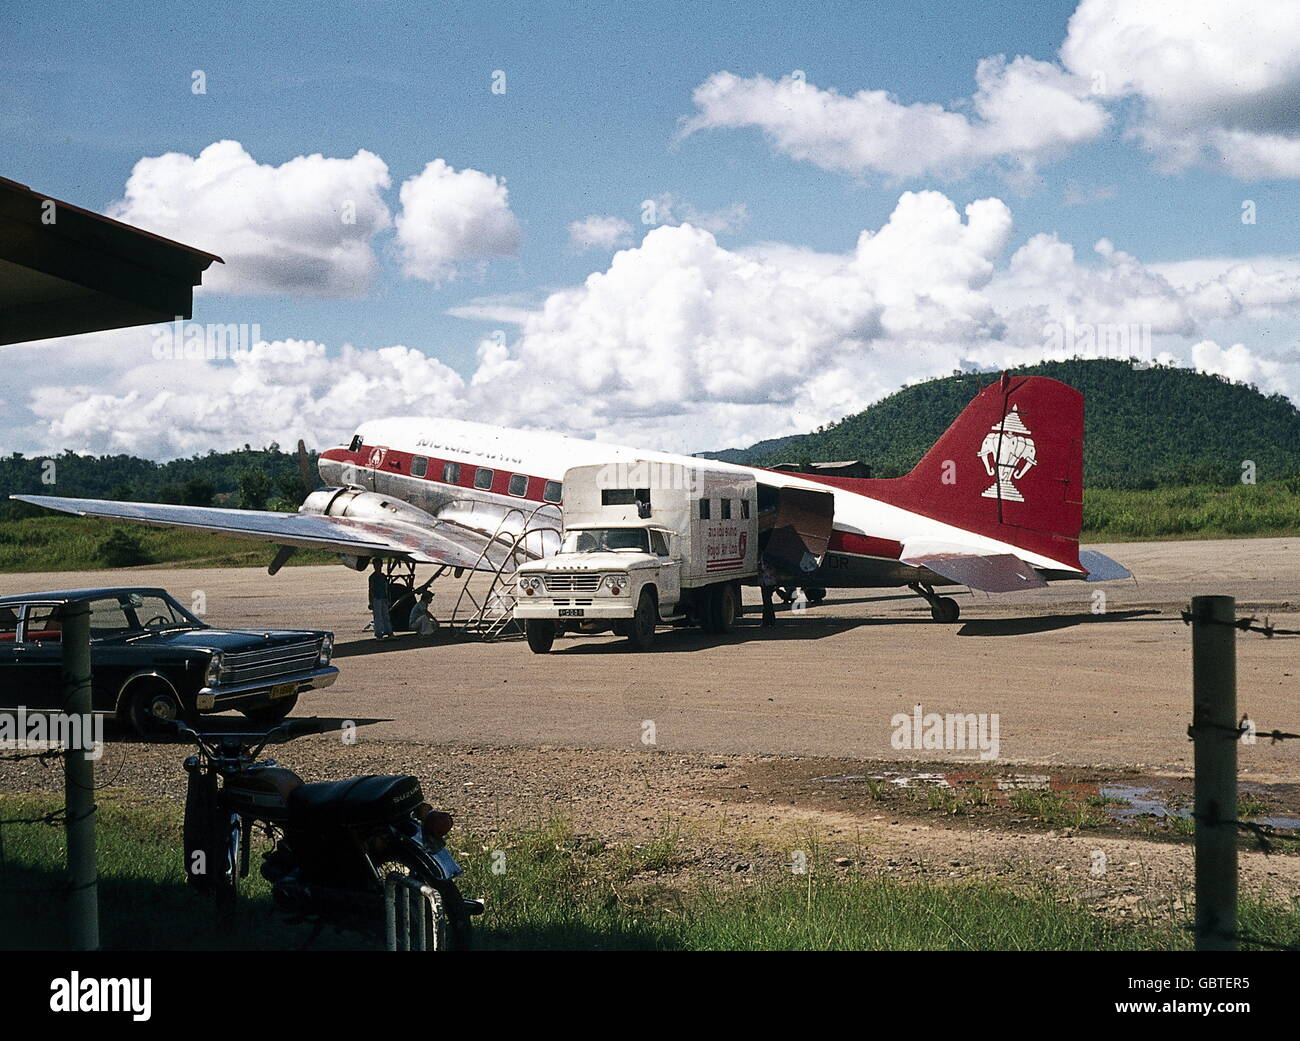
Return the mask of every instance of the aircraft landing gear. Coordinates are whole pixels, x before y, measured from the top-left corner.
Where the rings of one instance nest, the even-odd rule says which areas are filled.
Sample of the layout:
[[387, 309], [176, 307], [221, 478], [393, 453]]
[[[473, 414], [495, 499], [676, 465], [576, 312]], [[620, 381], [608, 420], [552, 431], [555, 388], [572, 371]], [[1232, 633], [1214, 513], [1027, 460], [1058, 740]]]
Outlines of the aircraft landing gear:
[[958, 604], [953, 598], [937, 595], [929, 584], [923, 583], [909, 583], [908, 587], [919, 596], [926, 600], [930, 607], [932, 617], [935, 621], [945, 623], [955, 623], [960, 617], [960, 608]]

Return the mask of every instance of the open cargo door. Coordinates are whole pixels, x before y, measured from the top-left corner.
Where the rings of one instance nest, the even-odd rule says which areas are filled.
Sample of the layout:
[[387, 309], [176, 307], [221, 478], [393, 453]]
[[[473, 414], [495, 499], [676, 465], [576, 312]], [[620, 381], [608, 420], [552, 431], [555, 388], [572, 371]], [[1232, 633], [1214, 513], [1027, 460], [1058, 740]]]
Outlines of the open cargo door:
[[759, 553], [787, 580], [801, 580], [818, 568], [829, 544], [834, 520], [834, 493], [800, 488], [780, 487], [759, 482]]

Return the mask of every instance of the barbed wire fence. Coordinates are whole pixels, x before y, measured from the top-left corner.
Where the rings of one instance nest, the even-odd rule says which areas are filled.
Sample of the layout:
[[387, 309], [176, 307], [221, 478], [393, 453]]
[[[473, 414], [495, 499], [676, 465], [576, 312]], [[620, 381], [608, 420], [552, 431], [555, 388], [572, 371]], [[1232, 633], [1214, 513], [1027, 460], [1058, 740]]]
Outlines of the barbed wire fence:
[[[98, 878], [96, 852], [95, 796], [93, 731], [85, 726], [62, 729], [63, 742], [38, 750], [26, 749], [25, 735], [17, 735], [16, 750], [0, 752], [0, 765], [35, 760], [45, 767], [60, 761], [63, 766], [63, 806], [31, 816], [0, 818], [0, 866], [8, 860], [4, 840], [5, 827], [42, 825], [63, 827], [66, 841], [66, 873], [63, 882], [52, 886], [16, 887], [0, 884], [0, 895], [24, 894], [54, 896], [65, 901], [69, 947], [78, 950], [96, 950], [99, 946]], [[58, 717], [88, 721], [92, 716], [89, 608], [85, 603], [65, 605], [61, 620], [61, 706], [40, 713], [52, 720]]]
[[1300, 842], [1300, 835], [1286, 833], [1264, 824], [1238, 819], [1238, 746], [1253, 746], [1263, 737], [1272, 745], [1300, 738], [1300, 732], [1259, 728], [1248, 714], [1237, 716], [1236, 639], [1238, 632], [1258, 633], [1270, 639], [1276, 636], [1300, 636], [1300, 630], [1275, 628], [1266, 617], [1261, 625], [1256, 617], [1237, 618], [1234, 598], [1226, 596], [1198, 596], [1182, 614], [1182, 621], [1192, 627], [1193, 681], [1193, 719], [1186, 732], [1194, 744], [1194, 844], [1196, 911], [1194, 927], [1196, 950], [1237, 950], [1242, 945], [1275, 950], [1300, 950], [1300, 946], [1279, 944], [1242, 933], [1238, 917], [1238, 835], [1248, 833], [1266, 855], [1276, 850], [1275, 843]]

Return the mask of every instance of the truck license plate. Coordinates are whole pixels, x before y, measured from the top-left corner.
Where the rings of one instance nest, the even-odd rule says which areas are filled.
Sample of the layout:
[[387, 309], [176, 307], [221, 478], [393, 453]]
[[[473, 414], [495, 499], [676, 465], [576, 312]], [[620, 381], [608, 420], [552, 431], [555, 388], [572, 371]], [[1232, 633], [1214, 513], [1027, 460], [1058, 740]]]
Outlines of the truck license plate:
[[585, 609], [581, 608], [561, 608], [559, 611], [559, 617], [583, 617], [585, 614]]
[[290, 696], [296, 692], [297, 688], [296, 682], [289, 682], [276, 685], [272, 687], [269, 695], [271, 699], [277, 699]]

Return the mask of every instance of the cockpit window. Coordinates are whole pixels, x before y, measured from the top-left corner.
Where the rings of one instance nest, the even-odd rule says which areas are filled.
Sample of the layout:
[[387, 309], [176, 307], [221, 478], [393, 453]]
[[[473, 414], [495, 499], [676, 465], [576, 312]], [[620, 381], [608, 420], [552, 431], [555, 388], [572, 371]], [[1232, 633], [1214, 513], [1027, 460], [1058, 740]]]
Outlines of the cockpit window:
[[362, 437], [358, 432], [352, 439], [349, 448], [349, 452], [359, 452], [363, 445], [363, 441]]

